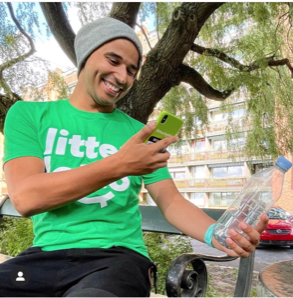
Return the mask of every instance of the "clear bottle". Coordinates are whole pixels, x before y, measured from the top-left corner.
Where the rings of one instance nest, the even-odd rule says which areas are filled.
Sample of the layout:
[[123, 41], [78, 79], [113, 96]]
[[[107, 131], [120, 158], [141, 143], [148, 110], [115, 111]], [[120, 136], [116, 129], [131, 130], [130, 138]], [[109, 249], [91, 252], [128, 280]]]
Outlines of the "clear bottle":
[[261, 215], [269, 210], [276, 202], [280, 198], [282, 191], [285, 173], [292, 167], [292, 163], [287, 160], [282, 156], [280, 156], [275, 165], [252, 176], [236, 198], [217, 222], [213, 229], [213, 235], [218, 242], [226, 248], [230, 248], [226, 242], [226, 238], [229, 237], [228, 232], [231, 228], [235, 229], [241, 234], [245, 236], [245, 233], [239, 229], [239, 223], [243, 221], [252, 226], [255, 227], [258, 222]]

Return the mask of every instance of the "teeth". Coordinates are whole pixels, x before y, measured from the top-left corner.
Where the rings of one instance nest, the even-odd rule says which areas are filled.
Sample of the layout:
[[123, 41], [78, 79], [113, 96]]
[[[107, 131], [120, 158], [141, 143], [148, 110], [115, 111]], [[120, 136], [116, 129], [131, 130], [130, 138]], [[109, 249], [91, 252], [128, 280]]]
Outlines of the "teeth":
[[118, 88], [112, 85], [108, 82], [106, 81], [104, 81], [106, 86], [107, 86], [112, 90], [115, 92], [117, 92], [121, 89], [119, 88]]

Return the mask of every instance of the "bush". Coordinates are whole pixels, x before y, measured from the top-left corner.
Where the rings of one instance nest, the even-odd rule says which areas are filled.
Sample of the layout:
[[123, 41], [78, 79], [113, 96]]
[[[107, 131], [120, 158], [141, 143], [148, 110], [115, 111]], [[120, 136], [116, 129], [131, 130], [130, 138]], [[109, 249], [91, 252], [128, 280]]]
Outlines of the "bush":
[[33, 233], [33, 225], [31, 219], [26, 218], [8, 217], [4, 216], [3, 221], [0, 227], [0, 253], [5, 254], [11, 256], [15, 256], [29, 247], [32, 246], [34, 236]]
[[158, 270], [158, 278], [157, 283], [158, 293], [161, 294], [166, 295], [165, 288], [165, 283], [167, 274], [170, 266], [174, 259], [183, 253], [192, 252], [192, 247], [188, 237], [184, 236], [175, 236], [171, 238], [165, 234], [144, 232], [144, 237], [145, 243], [148, 249], [148, 252], [151, 258], [156, 265]]
[[[158, 278], [157, 282], [158, 294], [166, 295], [165, 286], [166, 278], [171, 264], [175, 258], [184, 253], [188, 253], [193, 252], [192, 246], [188, 237], [186, 236], [180, 236], [170, 237], [165, 234], [155, 233], [151, 233], [145, 232], [144, 237], [145, 243], [148, 249], [149, 254], [151, 258], [156, 265], [158, 270]], [[206, 297], [219, 297], [219, 293], [216, 289], [212, 284], [208, 283], [206, 293]], [[187, 268], [192, 269], [191, 266]]]

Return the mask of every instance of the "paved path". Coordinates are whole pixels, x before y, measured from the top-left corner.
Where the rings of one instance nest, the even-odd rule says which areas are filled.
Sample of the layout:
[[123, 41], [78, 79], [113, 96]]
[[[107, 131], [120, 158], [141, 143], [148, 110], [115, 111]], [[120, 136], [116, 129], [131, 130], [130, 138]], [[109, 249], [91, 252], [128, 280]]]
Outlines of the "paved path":
[[[254, 271], [260, 272], [264, 268], [273, 263], [286, 260], [293, 260], [293, 250], [288, 247], [261, 247], [256, 249], [255, 258]], [[190, 240], [193, 247], [193, 251], [196, 253], [202, 253], [210, 255], [216, 255], [214, 256], [224, 255], [223, 253], [216, 249], [210, 247], [206, 244], [195, 240]], [[232, 267], [238, 267], [239, 263], [239, 259], [229, 262], [217, 263], [218, 265]]]

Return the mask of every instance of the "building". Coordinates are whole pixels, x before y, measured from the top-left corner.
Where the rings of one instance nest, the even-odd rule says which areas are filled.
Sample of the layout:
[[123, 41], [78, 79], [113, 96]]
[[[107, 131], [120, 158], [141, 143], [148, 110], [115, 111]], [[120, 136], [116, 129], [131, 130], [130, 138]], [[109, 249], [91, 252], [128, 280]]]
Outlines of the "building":
[[[210, 208], [227, 208], [253, 174], [273, 165], [273, 161], [270, 155], [264, 160], [256, 157], [249, 159], [244, 155], [242, 150], [247, 132], [244, 130], [240, 137], [233, 139], [233, 144], [228, 144], [226, 136], [226, 130], [228, 123], [228, 114], [221, 112], [219, 103], [210, 101], [208, 106], [209, 110], [209, 118], [210, 124], [208, 129], [200, 133], [197, 139], [183, 140], [182, 145], [178, 148], [168, 148], [172, 155], [168, 164], [169, 170], [173, 178], [176, 185], [184, 197], [199, 207]], [[239, 124], [244, 117], [246, 109], [244, 99], [239, 101], [234, 105], [232, 116], [230, 112], [230, 117]], [[152, 202], [145, 190], [143, 190], [144, 196], [147, 201]]]

